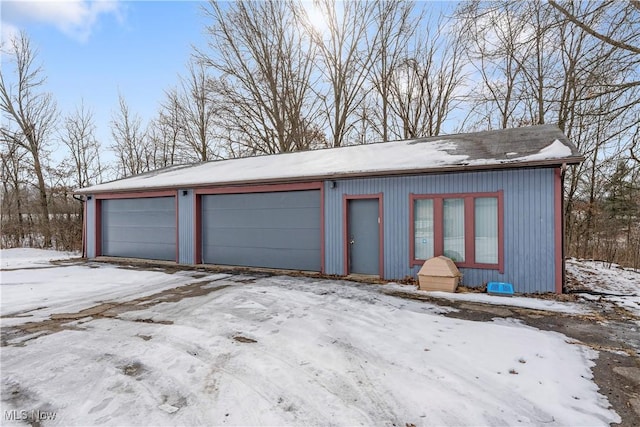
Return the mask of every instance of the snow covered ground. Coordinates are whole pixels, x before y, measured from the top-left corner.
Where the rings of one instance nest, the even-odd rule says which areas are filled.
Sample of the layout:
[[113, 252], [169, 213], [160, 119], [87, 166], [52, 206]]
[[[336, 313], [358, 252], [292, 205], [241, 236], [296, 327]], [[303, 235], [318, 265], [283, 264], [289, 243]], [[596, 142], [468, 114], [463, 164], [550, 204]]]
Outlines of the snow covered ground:
[[640, 319], [640, 272], [622, 268], [620, 266], [599, 261], [590, 261], [569, 259], [566, 264], [568, 278], [570, 287], [575, 291], [594, 291], [601, 295], [596, 295], [585, 293], [580, 294], [584, 299], [607, 301], [625, 309]]
[[133, 271], [106, 264], [92, 264], [53, 266], [48, 260], [65, 260], [76, 254], [34, 249], [12, 249], [1, 251], [3, 270], [5, 265], [10, 269], [1, 272], [0, 300], [1, 326], [7, 326], [47, 319], [53, 313], [71, 313], [86, 309], [102, 302], [131, 299], [194, 282], [194, 278], [186, 274], [178, 273], [171, 275], [157, 271]]
[[452, 309], [386, 295], [381, 287], [337, 281], [287, 277], [196, 276], [194, 272], [171, 274], [88, 264], [2, 272], [2, 316], [42, 305], [33, 298], [47, 296], [47, 311], [36, 310], [33, 318], [19, 318], [20, 322], [42, 319], [46, 313], [67, 312], [102, 301], [125, 301], [156, 290], [208, 280], [209, 293], [170, 302], [159, 302], [146, 309], [126, 312], [113, 319], [80, 319], [64, 330], [1, 348], [2, 412], [40, 410], [42, 414], [55, 413], [56, 419], [44, 421], [44, 425], [401, 425], [604, 425], [621, 421], [593, 381], [590, 368], [598, 353], [584, 346], [568, 342], [566, 335], [529, 328], [513, 320], [475, 322], [444, 317], [442, 313]]
[[65, 260], [74, 257], [79, 257], [80, 253], [53, 251], [55, 250], [47, 250], [28, 248], [12, 248], [14, 249], [0, 251], [0, 268], [3, 270], [21, 268], [37, 268], [50, 266], [50, 260]]
[[559, 312], [567, 314], [588, 314], [591, 310], [583, 305], [575, 303], [552, 300], [532, 297], [522, 297], [514, 296], [510, 297], [471, 292], [467, 293], [455, 293], [435, 291], [429, 291], [419, 290], [417, 286], [413, 286], [390, 283], [383, 288], [413, 294], [422, 295], [456, 301], [463, 301], [480, 303], [494, 305], [503, 305], [545, 311]]

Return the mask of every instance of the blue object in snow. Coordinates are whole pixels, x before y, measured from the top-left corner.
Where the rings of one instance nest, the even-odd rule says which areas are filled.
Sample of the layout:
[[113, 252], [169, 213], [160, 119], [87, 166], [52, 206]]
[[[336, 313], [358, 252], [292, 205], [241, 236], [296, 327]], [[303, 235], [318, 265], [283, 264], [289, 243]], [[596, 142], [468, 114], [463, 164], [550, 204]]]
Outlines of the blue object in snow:
[[508, 296], [512, 296], [514, 293], [513, 285], [511, 283], [499, 282], [489, 282], [487, 285], [487, 293], [494, 295]]

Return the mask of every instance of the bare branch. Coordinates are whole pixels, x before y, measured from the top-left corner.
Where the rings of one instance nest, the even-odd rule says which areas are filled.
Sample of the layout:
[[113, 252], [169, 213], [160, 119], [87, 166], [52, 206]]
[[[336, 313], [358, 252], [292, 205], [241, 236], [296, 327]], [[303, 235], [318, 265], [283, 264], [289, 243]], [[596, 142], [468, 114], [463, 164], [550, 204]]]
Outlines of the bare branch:
[[[548, 0], [549, 4], [559, 11], [571, 22], [589, 34], [604, 42], [621, 49], [627, 50], [640, 55], [640, 48], [623, 42], [598, 32], [583, 22], [576, 16], [553, 0]], [[637, 9], [638, 7], [637, 2], [631, 2]]]

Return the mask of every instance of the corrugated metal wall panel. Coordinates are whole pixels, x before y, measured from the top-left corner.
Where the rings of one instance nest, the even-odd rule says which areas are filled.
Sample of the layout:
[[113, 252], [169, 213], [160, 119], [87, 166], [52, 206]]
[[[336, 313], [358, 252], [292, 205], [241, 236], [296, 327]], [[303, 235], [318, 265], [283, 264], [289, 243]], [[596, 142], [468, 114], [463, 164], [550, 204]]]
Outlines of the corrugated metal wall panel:
[[178, 255], [179, 257], [178, 262], [181, 264], [195, 264], [195, 211], [195, 195], [193, 190], [182, 190], [181, 188], [178, 192]]
[[[341, 184], [333, 180], [324, 182], [324, 193], [325, 197], [324, 204], [324, 208], [325, 256], [325, 274], [334, 275], [343, 275], [343, 235], [342, 198], [343, 190], [337, 186]], [[336, 183], [336, 188], [331, 188], [332, 182]]]
[[383, 193], [384, 213], [384, 270], [386, 279], [401, 279], [408, 275], [415, 277], [420, 267], [410, 267], [409, 252], [409, 194], [435, 194], [489, 192], [504, 190], [504, 274], [491, 270], [462, 268], [464, 285], [477, 286], [489, 281], [506, 281], [514, 283], [517, 292], [554, 292], [554, 256], [554, 169], [520, 169], [509, 170], [400, 177], [368, 178], [336, 181], [335, 189], [325, 182], [325, 268], [327, 274], [343, 274], [343, 195], [372, 194]]
[[92, 198], [90, 199], [87, 198], [85, 205], [86, 213], [85, 219], [86, 217], [86, 256], [89, 258], [94, 258], [96, 255], [95, 251], [96, 243], [96, 236], [95, 219], [96, 215], [95, 208], [95, 196], [86, 196]]

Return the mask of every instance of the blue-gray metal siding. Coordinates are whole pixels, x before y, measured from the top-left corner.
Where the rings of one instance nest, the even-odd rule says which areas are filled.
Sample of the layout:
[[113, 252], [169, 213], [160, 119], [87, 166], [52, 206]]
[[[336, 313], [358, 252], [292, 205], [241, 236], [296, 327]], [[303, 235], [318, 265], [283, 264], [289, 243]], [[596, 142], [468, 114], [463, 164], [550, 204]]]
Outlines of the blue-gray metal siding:
[[101, 201], [101, 209], [102, 235], [102, 255], [176, 261], [176, 216], [175, 197], [153, 197], [151, 198], [111, 199]]
[[181, 190], [178, 191], [178, 262], [181, 264], [195, 264], [195, 241], [194, 243], [195, 235], [195, 195], [193, 190]]
[[210, 195], [202, 196], [202, 227], [203, 263], [276, 268], [315, 271], [321, 270], [320, 235], [321, 202], [319, 190]]
[[407, 276], [415, 277], [420, 267], [410, 267], [409, 246], [409, 194], [435, 194], [495, 192], [503, 189], [504, 199], [504, 275], [495, 270], [461, 268], [464, 285], [477, 286], [490, 281], [504, 281], [513, 283], [517, 292], [553, 292], [555, 288], [555, 278], [554, 169], [542, 169], [523, 169], [426, 175], [402, 177], [390, 177], [337, 180], [334, 189], [325, 181], [325, 273], [342, 275], [344, 270], [343, 213], [343, 194], [355, 195], [383, 193], [384, 251], [384, 276], [388, 279], [401, 279]]
[[95, 220], [96, 216], [95, 207], [95, 197], [91, 196], [87, 196], [92, 198], [90, 199], [87, 198], [85, 205], [86, 213], [85, 211], [86, 225], [85, 236], [86, 240], [85, 244], [86, 250], [86, 256], [89, 258], [94, 258], [96, 255], [95, 251], [96, 241], [96, 235]]

